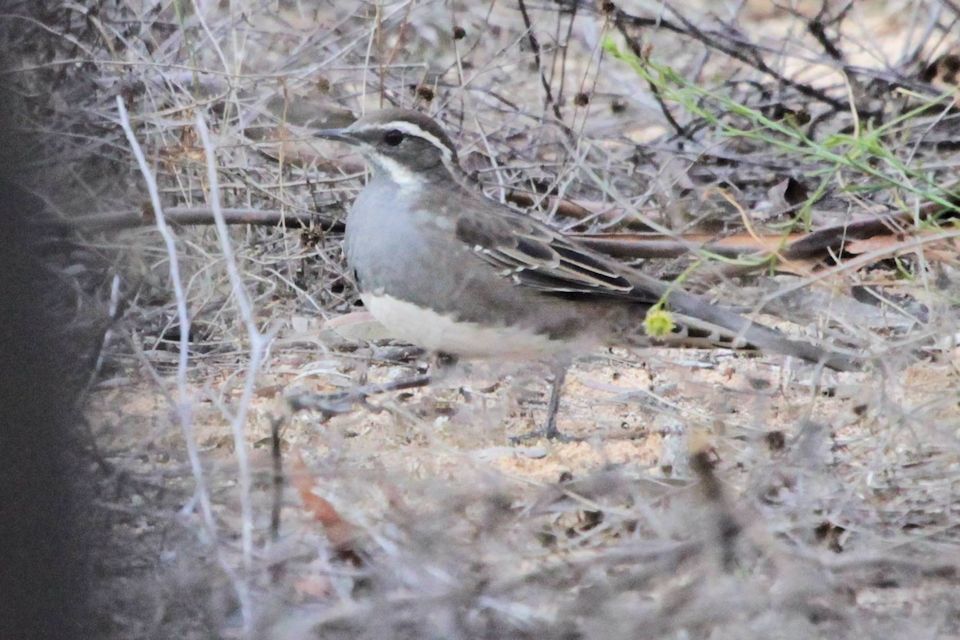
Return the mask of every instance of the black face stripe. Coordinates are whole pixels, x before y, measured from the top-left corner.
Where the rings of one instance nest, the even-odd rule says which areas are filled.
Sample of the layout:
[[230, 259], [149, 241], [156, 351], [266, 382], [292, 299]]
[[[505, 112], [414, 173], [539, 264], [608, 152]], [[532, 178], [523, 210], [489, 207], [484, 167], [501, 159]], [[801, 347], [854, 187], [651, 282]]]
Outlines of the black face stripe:
[[452, 144], [448, 145], [442, 140], [423, 130], [412, 123], [396, 121], [379, 125], [374, 125], [353, 128], [351, 132], [354, 136], [372, 145], [376, 146], [382, 141], [390, 147], [397, 147], [405, 138], [417, 138], [437, 149], [446, 163], [455, 162], [456, 156], [456, 151]]
[[367, 118], [362, 118], [347, 128], [348, 132], [361, 139], [366, 138], [368, 143], [384, 141], [391, 146], [396, 146], [385, 140], [387, 134], [393, 136], [394, 131], [406, 137], [416, 137], [437, 148], [446, 163], [453, 164], [457, 163], [456, 149], [452, 141], [440, 126], [426, 116], [417, 112], [409, 112], [401, 110], [392, 110], [373, 114]]
[[383, 139], [385, 143], [391, 146], [397, 146], [402, 143], [405, 137], [403, 133], [396, 129], [390, 129], [383, 135]]

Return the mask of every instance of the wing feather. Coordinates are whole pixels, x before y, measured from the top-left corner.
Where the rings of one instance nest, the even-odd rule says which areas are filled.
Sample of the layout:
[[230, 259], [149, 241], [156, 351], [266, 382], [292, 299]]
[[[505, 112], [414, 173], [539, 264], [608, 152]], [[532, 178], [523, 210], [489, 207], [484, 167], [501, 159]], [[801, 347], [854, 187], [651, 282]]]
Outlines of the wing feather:
[[556, 296], [577, 298], [616, 297], [638, 302], [652, 303], [669, 294], [670, 309], [682, 317], [686, 316], [723, 329], [754, 347], [796, 356], [814, 362], [820, 362], [839, 370], [848, 370], [860, 366], [859, 358], [831, 352], [806, 342], [790, 340], [778, 331], [756, 323], [732, 310], [714, 304], [641, 272], [620, 271], [615, 264], [602, 255], [579, 245], [543, 224], [505, 208], [495, 214], [468, 205], [456, 214], [456, 237], [474, 249], [477, 256], [497, 269], [500, 275], [510, 279], [518, 285]]
[[547, 293], [577, 294], [607, 296], [636, 297], [635, 286], [611, 264], [590, 250], [579, 246], [543, 224], [515, 213], [494, 216], [468, 211], [457, 217], [456, 235], [462, 241], [473, 247], [476, 255], [498, 269], [501, 275], [512, 278], [519, 286], [528, 286]]

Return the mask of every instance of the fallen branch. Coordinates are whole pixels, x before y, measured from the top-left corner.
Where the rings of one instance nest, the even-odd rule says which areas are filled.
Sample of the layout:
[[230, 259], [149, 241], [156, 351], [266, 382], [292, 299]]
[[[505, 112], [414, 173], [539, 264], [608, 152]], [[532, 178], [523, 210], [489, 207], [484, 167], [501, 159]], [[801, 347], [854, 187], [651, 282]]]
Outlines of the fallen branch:
[[[247, 208], [222, 208], [224, 221], [229, 225], [283, 226], [287, 228], [319, 228], [325, 231], [342, 232], [344, 228], [342, 219], [319, 214], [311, 211], [262, 210]], [[116, 213], [91, 215], [53, 221], [48, 224], [90, 232], [94, 231], [119, 230], [154, 225], [155, 219], [152, 208], [148, 206], [141, 210]], [[215, 221], [212, 209], [208, 207], [175, 207], [163, 209], [167, 223], [184, 226], [195, 225], [214, 225]]]
[[947, 212], [938, 203], [928, 203], [915, 214], [910, 212], [883, 215], [824, 228], [807, 233], [802, 233], [754, 236], [743, 234], [718, 239], [714, 236], [705, 234], [686, 234], [671, 238], [658, 234], [570, 234], [591, 248], [619, 259], [676, 258], [696, 249], [727, 257], [736, 257], [752, 254], [762, 258], [765, 254], [774, 255], [783, 260], [806, 260], [840, 255], [851, 241], [907, 233], [916, 219], [922, 222], [937, 220]]
[[[721, 238], [711, 234], [686, 234], [674, 236], [652, 233], [634, 233], [568, 234], [588, 247], [619, 259], [628, 260], [677, 258], [696, 250], [732, 258], [750, 255], [761, 258], [773, 255], [784, 261], [817, 259], [841, 255], [849, 241], [904, 234], [915, 221], [925, 222], [938, 219], [948, 213], [938, 203], [927, 203], [917, 213], [903, 212], [862, 219], [805, 233], [761, 235], [740, 234]], [[226, 225], [272, 226], [293, 229], [313, 228], [332, 233], [343, 233], [344, 219], [306, 211], [259, 210], [250, 208], [227, 208], [222, 210]], [[42, 223], [89, 232], [125, 229], [155, 225], [152, 207], [146, 206], [143, 210], [85, 216]], [[555, 209], [561, 215], [577, 219], [600, 218], [610, 222], [618, 220], [626, 224], [631, 219], [618, 209], [595, 211], [581, 203], [548, 196], [545, 206]], [[163, 210], [168, 223], [182, 226], [215, 224], [214, 212], [208, 207], [176, 207]], [[532, 207], [536, 201], [528, 194], [514, 191], [507, 194], [507, 200], [520, 206]]]
[[317, 411], [321, 413], [324, 419], [350, 412], [356, 404], [363, 402], [367, 397], [393, 391], [402, 390], [427, 386], [434, 379], [429, 375], [421, 375], [385, 383], [359, 386], [346, 391], [326, 394], [302, 393], [288, 396], [286, 400], [292, 411], [297, 412], [307, 410]]

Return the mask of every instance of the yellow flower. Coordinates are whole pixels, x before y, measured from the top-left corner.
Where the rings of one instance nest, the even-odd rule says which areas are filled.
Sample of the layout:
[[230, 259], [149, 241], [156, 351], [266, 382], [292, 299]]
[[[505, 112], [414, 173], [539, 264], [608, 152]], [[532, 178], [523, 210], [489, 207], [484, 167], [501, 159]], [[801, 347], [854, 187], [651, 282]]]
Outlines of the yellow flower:
[[675, 324], [670, 313], [658, 305], [649, 309], [644, 320], [644, 328], [646, 333], [652, 337], [660, 337], [668, 335], [675, 329]]

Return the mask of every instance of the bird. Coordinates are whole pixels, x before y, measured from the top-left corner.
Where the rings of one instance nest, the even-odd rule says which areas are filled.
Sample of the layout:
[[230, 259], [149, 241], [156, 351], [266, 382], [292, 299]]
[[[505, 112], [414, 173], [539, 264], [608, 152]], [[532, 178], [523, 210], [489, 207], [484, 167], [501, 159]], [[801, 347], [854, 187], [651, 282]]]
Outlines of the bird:
[[740, 345], [790, 355], [840, 370], [856, 368], [855, 358], [787, 337], [740, 314], [594, 251], [549, 225], [484, 196], [459, 163], [456, 144], [436, 120], [416, 110], [390, 108], [369, 113], [346, 127], [313, 131], [317, 137], [355, 146], [373, 171], [347, 213], [344, 240], [345, 258], [365, 308], [392, 336], [433, 352], [465, 358], [538, 359], [557, 363], [545, 427], [539, 434], [551, 439], [564, 438], [555, 423], [566, 365], [574, 356], [602, 345], [629, 344], [636, 339], [648, 310], [665, 307], [681, 331], [711, 336], [723, 331]]

